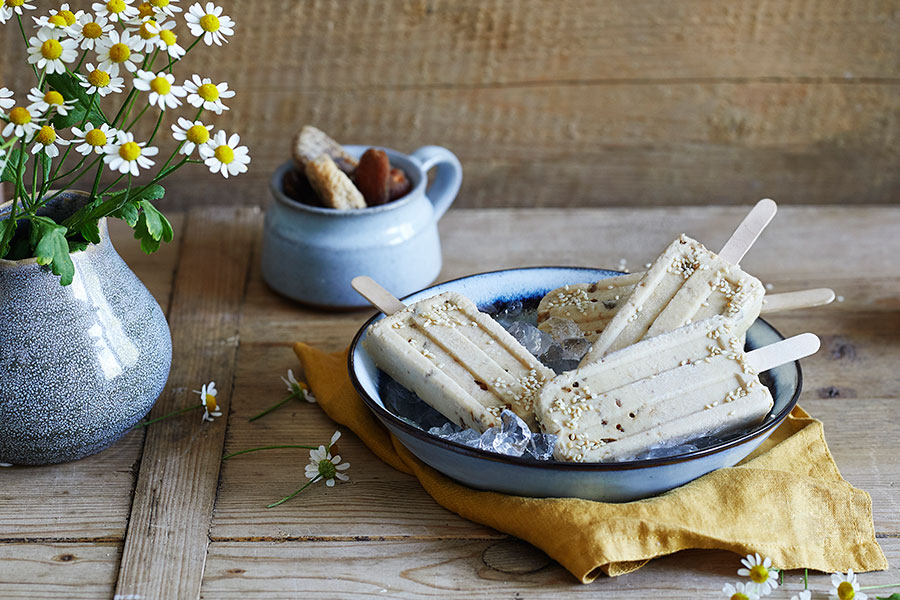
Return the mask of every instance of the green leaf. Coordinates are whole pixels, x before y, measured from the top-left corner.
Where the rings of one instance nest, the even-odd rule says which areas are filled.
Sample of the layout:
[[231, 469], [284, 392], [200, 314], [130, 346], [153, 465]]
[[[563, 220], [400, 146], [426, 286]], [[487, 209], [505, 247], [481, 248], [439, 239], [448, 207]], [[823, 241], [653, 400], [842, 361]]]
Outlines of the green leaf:
[[91, 104], [91, 97], [75, 78], [74, 76], [68, 73], [58, 73], [47, 76], [47, 80], [51, 87], [60, 93], [67, 100], [76, 100], [76, 104], [69, 110], [66, 116], [57, 114], [52, 121], [57, 130], [83, 122], [87, 113], [87, 120], [96, 126], [109, 122], [96, 101], [88, 114], [87, 109]]
[[85, 250], [88, 246], [88, 243], [80, 241], [73, 241], [69, 240], [68, 243], [70, 253], [81, 251]]
[[136, 226], [139, 216], [139, 206], [137, 202], [133, 201], [128, 201], [116, 211], [112, 212], [110, 216], [124, 220], [129, 226], [133, 228]]
[[35, 217], [32, 221], [31, 241], [35, 249], [34, 254], [39, 265], [50, 266], [52, 272], [60, 278], [60, 283], [64, 286], [71, 284], [74, 276], [74, 265], [69, 254], [69, 245], [66, 239], [66, 228], [59, 225], [47, 217]]
[[14, 219], [8, 217], [0, 221], [0, 258], [4, 258], [7, 254], [9, 250], [9, 245], [13, 238], [17, 227], [17, 221]]
[[[21, 152], [20, 148], [13, 148], [9, 153], [8, 161], [5, 168], [0, 176], [0, 181], [9, 182], [14, 182], [16, 181], [19, 158]], [[22, 157], [23, 165], [27, 164], [29, 156], [27, 152]]]
[[45, 182], [50, 179], [50, 175], [52, 168], [52, 159], [42, 150], [39, 154], [39, 161], [40, 161], [43, 173], [43, 177], [42, 181]]
[[876, 600], [900, 600], [900, 593], [895, 593], [888, 597], [876, 597]]
[[158, 250], [161, 241], [171, 242], [174, 236], [173, 228], [164, 215], [147, 200], [143, 200], [138, 203], [141, 210], [135, 229], [135, 238], [141, 240], [141, 248], [145, 253], [150, 254]]
[[99, 221], [93, 220], [81, 225], [78, 229], [78, 231], [85, 240], [90, 243], [97, 244], [101, 243], [99, 227]]

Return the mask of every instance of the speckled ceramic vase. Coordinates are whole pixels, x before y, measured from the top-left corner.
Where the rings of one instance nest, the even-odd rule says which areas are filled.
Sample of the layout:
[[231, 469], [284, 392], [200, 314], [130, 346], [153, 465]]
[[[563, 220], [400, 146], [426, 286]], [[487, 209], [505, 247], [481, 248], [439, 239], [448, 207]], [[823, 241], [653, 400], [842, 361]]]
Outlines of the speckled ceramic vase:
[[[100, 224], [102, 243], [71, 254], [75, 269], [73, 284], [63, 288], [57, 277], [31, 259], [15, 261], [0, 260], [0, 462], [24, 465], [56, 463], [78, 459], [102, 450], [117, 441], [147, 414], [165, 386], [171, 363], [171, 338], [162, 308], [117, 253], [109, 239], [105, 219]], [[60, 220], [86, 201], [86, 195], [72, 192], [61, 196], [42, 212]], [[0, 206], [0, 218], [7, 218], [10, 203]]]

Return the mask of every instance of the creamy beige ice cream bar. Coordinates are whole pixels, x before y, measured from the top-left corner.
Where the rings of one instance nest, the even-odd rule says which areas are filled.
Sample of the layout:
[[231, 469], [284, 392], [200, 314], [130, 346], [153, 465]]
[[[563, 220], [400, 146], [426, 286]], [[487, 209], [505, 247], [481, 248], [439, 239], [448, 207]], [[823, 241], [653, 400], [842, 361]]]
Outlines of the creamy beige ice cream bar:
[[543, 365], [500, 325], [488, 315], [479, 311], [474, 303], [459, 293], [447, 292], [418, 302], [373, 324], [363, 343], [377, 366], [455, 423], [482, 431], [501, 424], [500, 415], [504, 408], [509, 408], [535, 430], [534, 404], [544, 384], [554, 376], [554, 372]]
[[729, 320], [716, 316], [646, 340], [605, 356], [598, 361], [557, 377], [545, 386], [535, 409], [543, 431], [558, 436], [554, 456], [561, 461], [601, 462], [631, 458], [655, 445], [682, 441], [710, 433], [722, 433], [750, 426], [761, 421], [772, 408], [773, 400], [767, 388], [761, 383], [743, 351], [743, 338], [734, 334]]
[[581, 364], [585, 365], [597, 361], [605, 355], [640, 341], [716, 315], [724, 315], [730, 322], [735, 336], [741, 337], [759, 315], [765, 293], [765, 289], [759, 280], [705, 248], [701, 243], [682, 234], [660, 255], [634, 287], [631, 294], [604, 327]]

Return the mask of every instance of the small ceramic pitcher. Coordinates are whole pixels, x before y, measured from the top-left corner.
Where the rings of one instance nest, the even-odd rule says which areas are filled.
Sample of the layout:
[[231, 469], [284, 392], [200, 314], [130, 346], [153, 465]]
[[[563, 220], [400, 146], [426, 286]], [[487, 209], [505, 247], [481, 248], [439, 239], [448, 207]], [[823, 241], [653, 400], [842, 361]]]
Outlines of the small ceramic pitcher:
[[[432, 284], [441, 270], [442, 260], [437, 224], [455, 198], [462, 182], [462, 170], [458, 158], [447, 149], [435, 146], [425, 146], [408, 155], [384, 148], [392, 166], [405, 172], [412, 186], [411, 192], [398, 200], [379, 206], [362, 209], [342, 210], [311, 206], [295, 201], [284, 194], [282, 182], [292, 163], [283, 164], [274, 174], [271, 185], [274, 200], [266, 211], [262, 255], [262, 277], [275, 291], [305, 304], [327, 308], [351, 308], [368, 306], [367, 302], [351, 288], [350, 281], [358, 275], [369, 275], [399, 298]], [[346, 151], [356, 157], [360, 156], [369, 146], [345, 146]], [[427, 172], [436, 167], [434, 180], [429, 187]]]

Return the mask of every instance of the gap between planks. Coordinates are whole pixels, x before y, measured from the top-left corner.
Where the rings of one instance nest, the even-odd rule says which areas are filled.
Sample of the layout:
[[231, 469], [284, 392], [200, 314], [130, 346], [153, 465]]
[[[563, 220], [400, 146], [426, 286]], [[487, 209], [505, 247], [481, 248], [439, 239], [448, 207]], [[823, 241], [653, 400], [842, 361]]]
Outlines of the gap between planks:
[[236, 363], [240, 315], [262, 215], [258, 208], [216, 208], [191, 209], [186, 220], [181, 253], [176, 267], [169, 318], [173, 339], [173, 365], [167, 387], [151, 414], [152, 418], [198, 401], [191, 390], [212, 380], [220, 382], [218, 401], [224, 415], [215, 422], [201, 425], [187, 418], [164, 421], [148, 428], [116, 583], [116, 597], [198, 598], [205, 564], [209, 530], [218, 481]]

